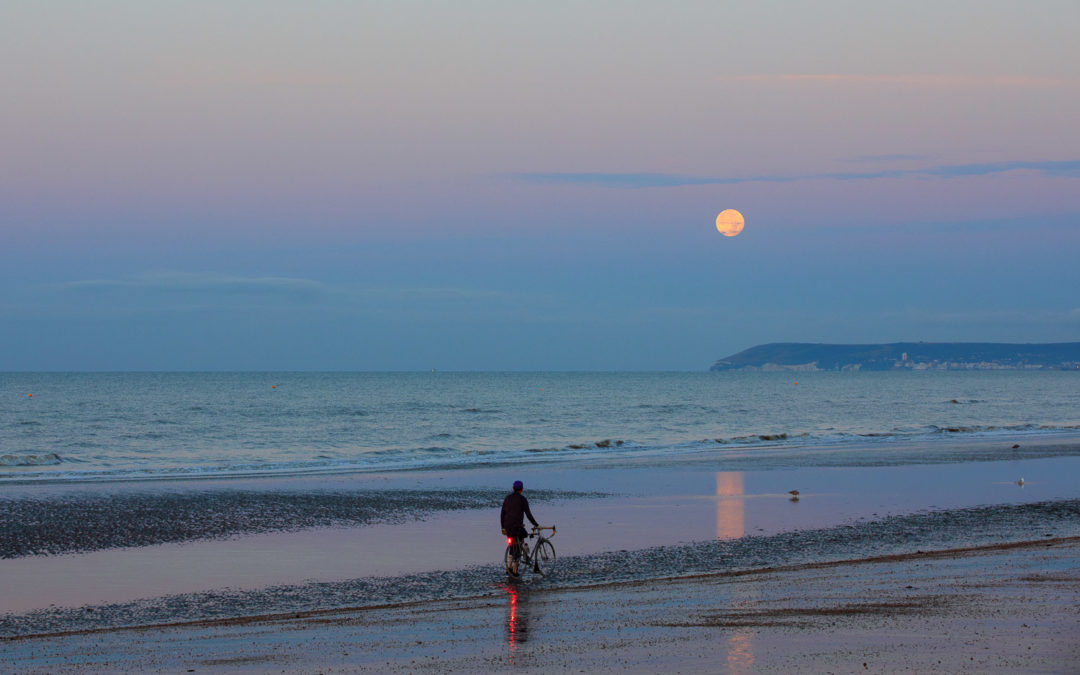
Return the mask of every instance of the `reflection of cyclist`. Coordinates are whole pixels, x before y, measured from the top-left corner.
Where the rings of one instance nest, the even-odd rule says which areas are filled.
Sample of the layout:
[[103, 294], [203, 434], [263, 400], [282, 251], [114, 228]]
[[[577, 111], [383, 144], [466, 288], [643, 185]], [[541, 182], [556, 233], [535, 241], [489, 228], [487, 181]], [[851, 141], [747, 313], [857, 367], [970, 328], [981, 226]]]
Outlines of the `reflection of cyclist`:
[[[514, 539], [515, 552], [520, 554], [520, 543], [528, 534], [523, 524], [526, 515], [534, 527], [539, 527], [538, 523], [531, 513], [529, 508], [528, 501], [522, 493], [524, 484], [519, 480], [513, 483], [513, 492], [507, 495], [502, 506], [500, 520], [503, 534]], [[519, 555], [515, 555], [513, 561], [511, 572], [515, 577], [518, 573], [518, 559]]]

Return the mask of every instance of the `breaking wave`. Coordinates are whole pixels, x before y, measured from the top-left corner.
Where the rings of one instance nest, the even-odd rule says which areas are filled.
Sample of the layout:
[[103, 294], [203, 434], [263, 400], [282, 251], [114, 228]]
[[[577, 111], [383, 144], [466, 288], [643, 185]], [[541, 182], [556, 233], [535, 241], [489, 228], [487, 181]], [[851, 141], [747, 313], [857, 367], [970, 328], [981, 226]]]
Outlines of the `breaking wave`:
[[10, 471], [0, 471], [0, 484], [32, 482], [138, 481], [185, 478], [326, 474], [389, 471], [463, 469], [548, 461], [570, 462], [608, 458], [658, 460], [714, 458], [723, 462], [727, 452], [736, 452], [740, 462], [778, 451], [797, 454], [812, 462], [811, 456], [831, 449], [864, 448], [867, 462], [878, 454], [873, 448], [882, 448], [881, 462], [897, 444], [929, 442], [940, 450], [927, 450], [926, 462], [958, 457], [952, 444], [943, 445], [946, 439], [968, 438], [977, 444], [984, 438], [988, 449], [996, 446], [994, 439], [1050, 438], [1078, 432], [1080, 425], [935, 426], [877, 432], [773, 432], [670, 442], [636, 442], [625, 438], [505, 449], [457, 447], [434, 445], [338, 453], [312, 452], [307, 458], [290, 461], [243, 461], [208, 463], [197, 466], [116, 465], [104, 468], [71, 468], [84, 463], [77, 459], [67, 460], [52, 452], [0, 455], [0, 468], [12, 467]]
[[45, 466], [61, 464], [63, 460], [57, 453], [41, 453], [39, 454], [8, 454], [0, 455], [0, 466], [7, 467], [34, 466]]

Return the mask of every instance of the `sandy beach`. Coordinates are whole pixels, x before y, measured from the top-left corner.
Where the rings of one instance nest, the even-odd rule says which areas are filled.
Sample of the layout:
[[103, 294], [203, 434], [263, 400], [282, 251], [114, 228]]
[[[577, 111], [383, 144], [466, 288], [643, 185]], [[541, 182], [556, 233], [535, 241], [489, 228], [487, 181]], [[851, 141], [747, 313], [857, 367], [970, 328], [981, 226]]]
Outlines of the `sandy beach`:
[[8, 666], [16, 672], [90, 671], [233, 672], [613, 672], [1074, 672], [1080, 651], [1080, 537], [832, 562], [567, 588], [536, 587], [525, 580], [476, 597], [132, 628], [92, 631], [4, 640]]
[[[495, 524], [506, 468], [192, 481], [26, 486], [5, 501], [0, 574], [11, 582], [0, 600], [0, 643], [10, 672], [117, 671], [451, 671], [824, 672], [962, 671], [1071, 672], [1080, 640], [1080, 499], [1073, 477], [1080, 468], [1073, 441], [1060, 439], [1017, 453], [1006, 440], [996, 448], [968, 448], [968, 463], [909, 463], [919, 447], [896, 447], [892, 463], [866, 462], [855, 447], [817, 453], [818, 465], [787, 470], [783, 454], [759, 453], [738, 471], [731, 456], [600, 461], [567, 467], [555, 463], [519, 468], [539, 519], [558, 524], [556, 573], [510, 583], [500, 569], [502, 546]], [[64, 528], [39, 528], [47, 517], [65, 519]]]

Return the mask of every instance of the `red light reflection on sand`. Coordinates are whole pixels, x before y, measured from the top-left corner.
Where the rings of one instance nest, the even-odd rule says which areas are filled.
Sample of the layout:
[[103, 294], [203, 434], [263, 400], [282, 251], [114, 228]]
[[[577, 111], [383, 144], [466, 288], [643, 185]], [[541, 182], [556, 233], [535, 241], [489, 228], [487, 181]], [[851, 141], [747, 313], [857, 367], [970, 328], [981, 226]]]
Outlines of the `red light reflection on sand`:
[[519, 639], [518, 610], [518, 591], [513, 587], [506, 587], [510, 597], [509, 612], [507, 622], [507, 640], [509, 652], [509, 662], [513, 663]]

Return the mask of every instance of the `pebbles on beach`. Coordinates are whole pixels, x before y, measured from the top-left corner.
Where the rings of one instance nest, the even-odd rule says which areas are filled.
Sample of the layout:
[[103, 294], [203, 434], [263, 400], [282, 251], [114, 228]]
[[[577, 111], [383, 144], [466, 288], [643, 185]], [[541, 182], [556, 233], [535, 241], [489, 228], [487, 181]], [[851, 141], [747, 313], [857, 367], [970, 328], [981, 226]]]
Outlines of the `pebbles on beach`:
[[[779, 566], [832, 561], [1028, 540], [1032, 531], [1060, 536], [1075, 536], [1080, 530], [1080, 499], [927, 512], [816, 530], [797, 531], [780, 534], [560, 558], [557, 573], [553, 578], [528, 580], [530, 587], [557, 588], [665, 577], [760, 569]], [[382, 578], [368, 578], [273, 587], [247, 591], [222, 590], [162, 597], [126, 603], [74, 608], [49, 608], [16, 615], [0, 615], [0, 637], [79, 630], [321, 610], [483, 595], [495, 591], [504, 581], [500, 560], [489, 566]]]
[[[275, 531], [292, 531], [305, 528], [407, 521], [421, 518], [434, 512], [473, 509], [498, 509], [503, 495], [500, 491], [459, 489], [455, 490], [373, 490], [330, 492], [287, 492], [240, 490], [224, 490], [189, 493], [77, 494], [47, 499], [27, 498], [0, 498], [0, 558], [80, 552], [196, 540]], [[541, 498], [554, 499], [598, 495], [563, 491], [532, 491]]]

